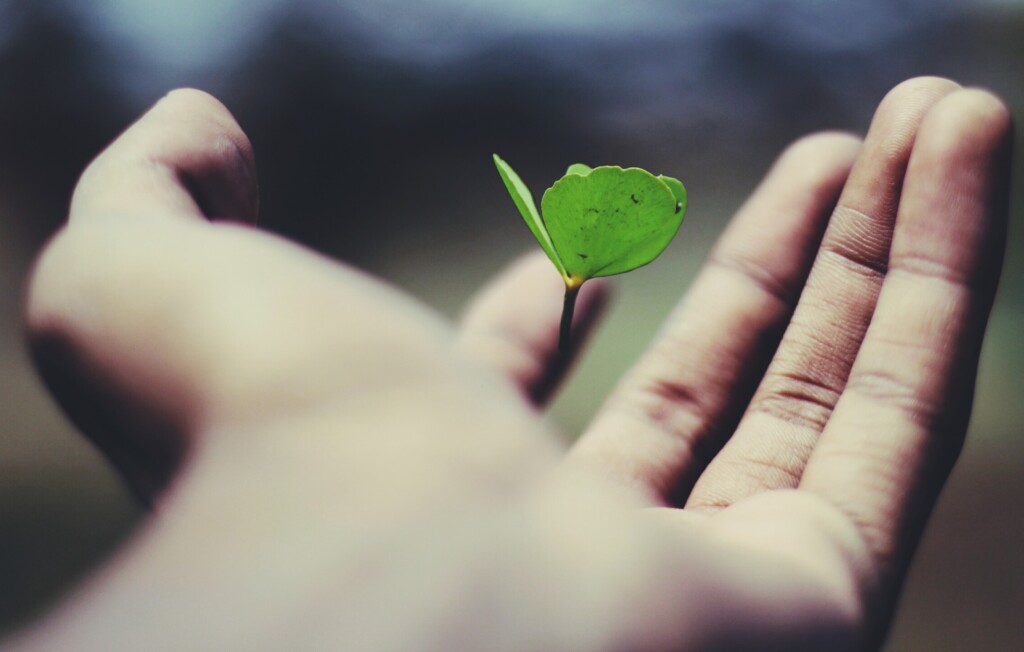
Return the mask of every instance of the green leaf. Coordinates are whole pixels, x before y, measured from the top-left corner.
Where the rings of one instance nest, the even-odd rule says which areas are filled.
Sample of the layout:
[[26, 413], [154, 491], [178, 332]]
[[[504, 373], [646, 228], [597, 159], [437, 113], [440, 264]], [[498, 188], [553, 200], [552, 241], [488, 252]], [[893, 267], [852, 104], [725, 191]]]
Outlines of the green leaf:
[[677, 203], [676, 212], [685, 212], [687, 205], [687, 196], [685, 188], [679, 180], [661, 174], [658, 178], [669, 187], [675, 198]]
[[606, 166], [595, 168], [579, 163], [569, 166], [565, 175], [543, 194], [541, 205], [542, 213], [538, 212], [530, 191], [512, 169], [496, 153], [493, 158], [503, 181], [525, 221], [565, 281], [565, 299], [559, 333], [559, 352], [569, 352], [572, 320], [576, 297], [582, 284], [590, 278], [623, 273], [652, 262], [671, 241], [682, 222], [687, 204], [687, 194], [682, 182], [670, 177], [653, 175], [641, 169]]
[[541, 207], [547, 232], [568, 278], [577, 285], [590, 278], [623, 273], [647, 264], [656, 258], [672, 240], [682, 221], [683, 213], [679, 196], [685, 201], [685, 191], [681, 183], [673, 179], [666, 181], [638, 168], [625, 169], [615, 166], [600, 166], [586, 175], [567, 174], [546, 191], [542, 199]]
[[502, 159], [497, 154], [493, 154], [493, 159], [502, 180], [524, 220], [539, 243], [563, 278], [569, 278], [566, 269], [559, 256], [533, 199], [531, 192], [512, 168]]
[[573, 174], [584, 176], [588, 175], [592, 171], [591, 167], [581, 163], [576, 163], [569, 166], [567, 170], [566, 175]]

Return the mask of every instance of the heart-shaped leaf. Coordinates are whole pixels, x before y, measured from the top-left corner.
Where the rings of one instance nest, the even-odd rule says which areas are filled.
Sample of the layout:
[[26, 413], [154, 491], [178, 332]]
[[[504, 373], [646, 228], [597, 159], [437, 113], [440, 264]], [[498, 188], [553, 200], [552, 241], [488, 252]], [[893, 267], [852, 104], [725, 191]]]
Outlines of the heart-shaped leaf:
[[505, 186], [530, 229], [561, 275], [566, 285], [566, 297], [559, 348], [564, 351], [567, 347], [575, 297], [581, 285], [590, 278], [620, 274], [650, 263], [660, 254], [673, 238], [682, 222], [687, 204], [686, 190], [681, 182], [671, 177], [653, 175], [643, 169], [606, 166], [594, 168], [579, 163], [571, 165], [564, 176], [543, 194], [540, 213], [529, 190], [508, 164], [495, 154], [494, 161]]
[[588, 175], [593, 169], [591, 167], [581, 163], [576, 163], [569, 166], [567, 170], [566, 175], [574, 174], [584, 176]]
[[670, 186], [664, 181], [641, 169], [604, 166], [593, 169], [588, 175], [567, 174], [546, 191], [542, 199], [543, 223], [569, 277], [582, 282], [591, 278], [623, 273], [649, 263], [660, 254], [673, 238], [681, 223], [684, 212], [677, 210], [678, 201]]

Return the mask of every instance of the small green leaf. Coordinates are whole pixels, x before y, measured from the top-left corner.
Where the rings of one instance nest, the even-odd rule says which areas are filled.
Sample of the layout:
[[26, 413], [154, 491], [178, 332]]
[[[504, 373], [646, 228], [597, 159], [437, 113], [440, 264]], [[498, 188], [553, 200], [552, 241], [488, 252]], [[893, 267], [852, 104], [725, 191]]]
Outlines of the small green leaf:
[[588, 175], [592, 171], [591, 167], [581, 163], [576, 163], [569, 166], [567, 170], [566, 175], [573, 174], [584, 176]]
[[565, 175], [543, 194], [539, 213], [529, 190], [512, 169], [495, 153], [494, 161], [508, 191], [530, 229], [564, 279], [566, 290], [559, 339], [559, 351], [568, 351], [575, 300], [581, 285], [588, 279], [623, 273], [652, 262], [672, 240], [683, 220], [687, 204], [687, 194], [682, 182], [670, 177], [653, 175], [641, 169], [604, 166], [595, 168], [579, 163], [569, 166]]
[[543, 196], [541, 206], [547, 231], [569, 277], [582, 282], [590, 278], [623, 273], [647, 264], [656, 258], [672, 239], [682, 222], [683, 212], [677, 211], [678, 199], [668, 183], [639, 168], [624, 169], [614, 166], [601, 166], [586, 176], [570, 174], [557, 181]]
[[687, 205], [687, 196], [685, 188], [679, 180], [661, 174], [658, 178], [669, 187], [675, 197], [677, 204], [676, 208], [677, 212], [685, 212]]
[[524, 220], [542, 248], [563, 277], [567, 277], [565, 267], [559, 257], [537, 208], [530, 191], [513, 169], [502, 159], [497, 154], [493, 154], [493, 159], [502, 180]]

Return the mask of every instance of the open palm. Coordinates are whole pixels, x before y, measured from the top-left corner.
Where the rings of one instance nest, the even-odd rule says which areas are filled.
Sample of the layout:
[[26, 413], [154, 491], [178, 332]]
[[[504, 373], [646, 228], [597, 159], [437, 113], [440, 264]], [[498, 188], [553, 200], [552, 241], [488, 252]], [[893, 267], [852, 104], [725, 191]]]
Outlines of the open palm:
[[[840, 133], [811, 136], [788, 149], [731, 224], [673, 317], [566, 456], [537, 415], [568, 363], [556, 350], [561, 282], [541, 254], [520, 261], [479, 295], [458, 329], [374, 279], [244, 224], [257, 216], [255, 169], [248, 142], [222, 105], [192, 90], [165, 98], [91, 165], [77, 187], [69, 222], [41, 255], [29, 287], [26, 323], [36, 361], [58, 400], [155, 511], [143, 531], [64, 606], [13, 641], [17, 649], [859, 650], [880, 646], [922, 526], [959, 450], [968, 421], [977, 359], [1001, 264], [1011, 129], [1006, 109], [992, 95], [937, 79], [913, 79], [884, 99], [864, 142]], [[603, 286], [587, 284], [577, 309], [581, 328], [597, 322]]]

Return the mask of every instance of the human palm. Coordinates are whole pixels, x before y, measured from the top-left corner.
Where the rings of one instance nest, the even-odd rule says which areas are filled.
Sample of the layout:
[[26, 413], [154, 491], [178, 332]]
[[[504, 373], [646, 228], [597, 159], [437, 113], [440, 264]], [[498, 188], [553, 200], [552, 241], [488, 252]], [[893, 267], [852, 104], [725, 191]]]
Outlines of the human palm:
[[[916, 541], [963, 440], [981, 338], [999, 273], [1005, 218], [1010, 122], [998, 99], [944, 80], [916, 79], [897, 87], [882, 103], [864, 142], [840, 133], [808, 137], [787, 150], [727, 230], [679, 308], [567, 455], [538, 415], [569, 361], [556, 349], [561, 286], [541, 254], [518, 262], [479, 295], [457, 328], [372, 278], [246, 225], [257, 213], [254, 163], [247, 140], [221, 105], [194, 90], [170, 94], [89, 166], [75, 193], [69, 224], [42, 253], [29, 287], [26, 323], [35, 358], [53, 393], [155, 511], [141, 534], [61, 608], [13, 641], [17, 649], [861, 650], [880, 646]], [[578, 300], [578, 328], [596, 324], [605, 287], [591, 282]]]

